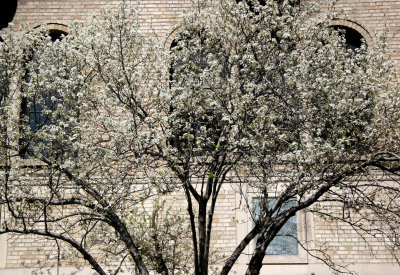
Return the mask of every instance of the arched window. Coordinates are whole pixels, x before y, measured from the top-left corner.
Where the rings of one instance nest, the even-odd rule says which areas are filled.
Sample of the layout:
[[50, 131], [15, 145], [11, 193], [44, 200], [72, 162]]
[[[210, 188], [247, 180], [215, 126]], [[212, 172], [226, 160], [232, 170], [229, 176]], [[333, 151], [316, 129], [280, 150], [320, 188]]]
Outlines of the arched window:
[[[322, 113], [327, 119], [315, 121], [322, 127], [314, 127], [313, 134], [313, 138], [319, 138], [324, 142], [336, 142], [340, 139], [344, 140], [345, 148], [348, 152], [352, 152], [356, 150], [368, 150], [362, 146], [362, 134], [366, 129], [366, 125], [370, 123], [374, 115], [373, 108], [370, 104], [369, 98], [372, 94], [363, 92], [362, 84], [355, 80], [352, 88], [343, 93], [339, 92], [341, 88], [337, 88], [339, 94], [354, 102], [354, 108], [348, 108], [344, 110], [337, 109], [325, 104], [328, 102], [333, 105], [340, 99], [333, 94], [321, 92], [313, 97], [313, 105], [317, 107], [318, 113]], [[360, 50], [365, 41], [364, 37], [356, 30], [348, 26], [336, 25], [332, 25], [332, 29], [338, 31], [338, 34], [344, 38], [344, 45], [347, 51], [343, 57], [345, 58], [340, 64], [346, 68], [342, 74], [354, 74], [357, 69], [364, 67], [363, 51]], [[358, 116], [358, 123], [348, 123], [346, 116]], [[317, 113], [315, 117], [320, 117]], [[346, 115], [339, 115], [340, 113]], [[365, 107], [359, 108], [361, 106]]]
[[10, 22], [12, 22], [13, 19], [17, 8], [17, 0], [7, 0], [2, 2], [2, 6], [0, 10], [0, 29], [7, 27]]
[[[55, 123], [54, 118], [51, 112], [45, 112], [45, 110], [56, 110], [59, 103], [60, 97], [56, 90], [52, 90], [42, 94], [35, 94], [29, 97], [23, 96], [21, 100], [21, 117], [25, 117], [29, 126], [31, 134], [33, 134], [44, 127]], [[20, 155], [25, 156], [31, 149], [32, 144], [31, 140], [33, 135], [27, 135], [24, 139], [20, 141]], [[68, 34], [64, 32], [59, 30], [49, 30], [49, 35], [53, 43], [67, 35]], [[30, 72], [27, 70], [25, 73], [25, 77], [28, 82], [30, 77]], [[31, 60], [35, 60], [35, 56], [33, 53]]]
[[[168, 143], [175, 148], [181, 153], [186, 152], [190, 152], [197, 156], [202, 155], [206, 152], [215, 148], [206, 143], [196, 142], [200, 139], [209, 140], [214, 136], [219, 136], [220, 129], [218, 111], [213, 109], [204, 98], [209, 90], [211, 94], [211, 88], [208, 81], [204, 77], [210, 69], [210, 65], [207, 61], [207, 54], [200, 47], [197, 51], [193, 51], [190, 56], [180, 58], [179, 54], [183, 47], [190, 47], [191, 37], [182, 39], [181, 41], [174, 40], [171, 45], [171, 50], [176, 53], [176, 60], [172, 61], [170, 69], [170, 88], [174, 89], [172, 101], [170, 108], [171, 115], [174, 115], [174, 123], [170, 125], [174, 132]], [[191, 103], [193, 108], [177, 109], [174, 100], [182, 90], [188, 89], [195, 94], [200, 92], [203, 96], [195, 97]], [[201, 111], [195, 111], [198, 106]]]

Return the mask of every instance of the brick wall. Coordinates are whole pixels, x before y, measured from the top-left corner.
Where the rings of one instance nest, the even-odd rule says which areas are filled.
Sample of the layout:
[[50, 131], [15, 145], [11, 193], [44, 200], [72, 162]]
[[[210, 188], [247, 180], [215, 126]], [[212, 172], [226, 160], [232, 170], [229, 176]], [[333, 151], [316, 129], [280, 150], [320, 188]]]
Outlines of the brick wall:
[[[18, 8], [13, 21], [15, 24], [22, 23], [28, 23], [33, 27], [50, 24], [60, 24], [65, 25], [74, 20], [78, 20], [87, 18], [92, 14], [107, 5], [118, 5], [121, 1], [100, 0], [96, 1], [88, 0], [68, 0], [64, 1], [58, 0], [51, 1], [43, 0], [32, 1], [28, 0], [22, 0], [18, 2]], [[141, 15], [144, 20], [149, 20], [145, 26], [149, 27], [151, 23], [153, 29], [159, 36], [168, 36], [173, 30], [174, 25], [178, 22], [180, 16], [184, 10], [190, 9], [191, 4], [191, 0], [145, 0], [138, 6], [141, 10]], [[168, 42], [172, 42], [172, 36]]]
[[[380, 0], [338, 0], [337, 9], [343, 9], [346, 15], [336, 19], [337, 24], [353, 28], [361, 33], [370, 44], [376, 32], [389, 31], [389, 49], [393, 51], [398, 50], [400, 45], [400, 1]], [[319, 244], [326, 246], [334, 259], [348, 263], [391, 263], [395, 260], [385, 249], [383, 242], [374, 241], [368, 246], [361, 237], [348, 226], [340, 223], [333, 223], [315, 216], [313, 220], [313, 236]], [[97, 0], [20, 0], [18, 4], [18, 9], [14, 19], [14, 23], [28, 23], [33, 27], [49, 24], [62, 28], [73, 20], [86, 18], [91, 14], [107, 4], [116, 4], [121, 1]], [[237, 242], [238, 230], [238, 224], [232, 220], [237, 217], [238, 196], [232, 188], [226, 188], [220, 197], [215, 216], [212, 243], [213, 249], [222, 254], [226, 254], [233, 250]], [[151, 19], [153, 29], [161, 36], [168, 36], [172, 31], [175, 24], [179, 19], [180, 14], [191, 5], [189, 0], [143, 0], [141, 6], [143, 19]], [[8, 235], [6, 267], [11, 268], [35, 266], [38, 259], [45, 257], [38, 252], [42, 249], [53, 248], [47, 241], [39, 240], [33, 237]], [[185, 200], [183, 194], [176, 194], [174, 203], [185, 210]], [[394, 55], [394, 59], [399, 60], [400, 55], [397, 51]], [[170, 43], [174, 37], [173, 33], [169, 39]], [[54, 253], [50, 253], [50, 257], [54, 257]], [[0, 249], [2, 244], [0, 238]]]

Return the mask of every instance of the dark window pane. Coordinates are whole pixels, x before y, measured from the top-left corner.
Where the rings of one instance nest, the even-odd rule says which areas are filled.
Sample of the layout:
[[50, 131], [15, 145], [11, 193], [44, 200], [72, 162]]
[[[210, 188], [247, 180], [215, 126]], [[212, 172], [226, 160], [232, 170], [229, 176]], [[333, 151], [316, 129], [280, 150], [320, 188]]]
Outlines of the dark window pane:
[[51, 125], [52, 121], [51, 120], [50, 115], [45, 113], [44, 110], [55, 110], [56, 106], [58, 102], [56, 102], [52, 103], [48, 96], [46, 95], [43, 100], [44, 101], [39, 102], [35, 100], [34, 99], [31, 103], [27, 114], [29, 119], [29, 124], [32, 132], [36, 132], [39, 129], [46, 125]]
[[355, 52], [355, 50], [361, 47], [363, 39], [364, 39], [362, 35], [360, 33], [353, 29], [348, 27], [342, 26], [334, 26], [332, 27], [336, 30], [343, 31], [346, 43], [346, 48]]

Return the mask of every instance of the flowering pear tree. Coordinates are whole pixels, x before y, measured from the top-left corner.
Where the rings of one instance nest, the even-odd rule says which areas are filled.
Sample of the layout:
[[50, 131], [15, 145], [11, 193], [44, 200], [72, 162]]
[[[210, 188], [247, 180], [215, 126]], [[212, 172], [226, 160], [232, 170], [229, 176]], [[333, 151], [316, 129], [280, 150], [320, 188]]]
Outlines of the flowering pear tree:
[[[179, 133], [173, 153], [182, 164], [177, 172], [187, 193], [189, 204], [194, 200], [198, 207], [198, 232], [193, 231], [194, 247], [198, 246], [198, 274], [206, 274], [207, 256], [214, 209], [221, 186], [235, 175], [235, 180], [255, 191], [262, 204], [257, 217], [253, 215], [254, 225], [224, 264], [221, 274], [227, 274], [239, 256], [254, 238], [258, 236], [246, 274], [258, 274], [267, 248], [284, 224], [299, 211], [312, 211], [319, 215], [347, 223], [358, 233], [375, 236], [382, 234], [389, 238], [387, 245], [390, 251], [398, 254], [398, 208], [399, 184], [397, 180], [399, 165], [399, 136], [398, 90], [395, 84], [393, 64], [385, 53], [385, 44], [378, 40], [353, 51], [347, 48], [343, 33], [330, 26], [335, 14], [318, 13], [313, 3], [298, 5], [297, 1], [242, 1], [237, 4], [232, 1], [225, 1], [210, 9], [200, 9], [184, 18], [174, 51], [176, 60], [171, 93], [173, 133]], [[343, 271], [342, 266], [335, 266], [322, 250], [317, 253], [309, 249], [309, 254], [324, 261], [337, 271]], [[242, 190], [248, 211], [252, 211], [251, 195]], [[333, 212], [326, 202], [337, 204], [343, 211]], [[201, 192], [190, 185], [200, 177]], [[188, 209], [193, 225], [195, 219]], [[271, 204], [268, 196], [274, 197]]]
[[[188, 263], [185, 241], [187, 229], [184, 219], [171, 212], [158, 195], [174, 189], [175, 182], [170, 172], [154, 153], [150, 158], [146, 155], [147, 151], [157, 152], [165, 141], [159, 130], [163, 126], [161, 113], [168, 114], [164, 106], [159, 105], [166, 84], [161, 83], [164, 54], [156, 42], [139, 32], [138, 12], [123, 5], [118, 11], [106, 10], [89, 22], [71, 25], [69, 35], [55, 41], [45, 32], [16, 31], [12, 28], [2, 31], [1, 56], [1, 151], [1, 173], [0, 202], [3, 214], [0, 233], [32, 234], [46, 237], [58, 243], [64, 242], [77, 251], [98, 274], [116, 273], [123, 268], [148, 275], [150, 269], [162, 273], [186, 274]], [[146, 209], [145, 205], [150, 203], [151, 209]]]
[[[319, 11], [315, 3], [292, 1], [221, 1], [202, 2], [181, 20], [171, 52], [140, 29], [138, 12], [123, 6], [115, 11], [106, 10], [86, 24], [74, 23], [68, 36], [54, 42], [44, 33], [17, 32], [11, 28], [4, 30], [0, 46], [1, 90], [0, 105], [1, 169], [0, 205], [4, 208], [0, 233], [31, 234], [47, 237], [57, 243], [66, 242], [100, 274], [115, 273], [126, 269], [140, 274], [209, 274], [210, 253], [214, 214], [222, 186], [229, 184], [235, 186], [254, 225], [220, 266], [219, 274], [228, 274], [240, 255], [255, 239], [255, 245], [246, 274], [259, 274], [267, 248], [290, 218], [303, 211], [348, 224], [361, 236], [384, 237], [388, 250], [398, 256], [399, 190], [399, 94], [395, 79], [395, 71], [383, 38], [354, 50], [348, 49], [343, 31], [331, 27], [334, 14]], [[157, 200], [174, 192], [185, 193], [187, 210], [177, 214]], [[337, 271], [346, 271], [345, 267], [333, 262], [324, 250], [307, 244], [291, 235], [310, 254]], [[258, 199], [258, 213], [253, 212], [253, 197]]]

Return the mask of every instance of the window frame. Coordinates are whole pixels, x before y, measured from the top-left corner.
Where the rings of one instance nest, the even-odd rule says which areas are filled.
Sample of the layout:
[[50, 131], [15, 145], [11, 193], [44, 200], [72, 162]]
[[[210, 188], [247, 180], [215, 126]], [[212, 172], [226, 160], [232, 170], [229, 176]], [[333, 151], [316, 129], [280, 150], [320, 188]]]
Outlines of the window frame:
[[[248, 206], [253, 207], [252, 203], [254, 198], [260, 198], [259, 194], [251, 190], [245, 190], [248, 192], [236, 192], [236, 199], [237, 241], [238, 244], [254, 226], [254, 222], [250, 210], [245, 209], [243, 199], [241, 194], [247, 194], [249, 204]], [[312, 213], [303, 210], [296, 213], [298, 242], [299, 240], [306, 249], [312, 249], [314, 237], [314, 221]], [[307, 265], [312, 260], [305, 249], [298, 243], [298, 255], [275, 255], [265, 254], [263, 261], [263, 265]], [[255, 237], [247, 246], [242, 253], [237, 262], [239, 264], [248, 265], [255, 248]], [[279, 192], [269, 192], [267, 197], [274, 198], [279, 197]]]

